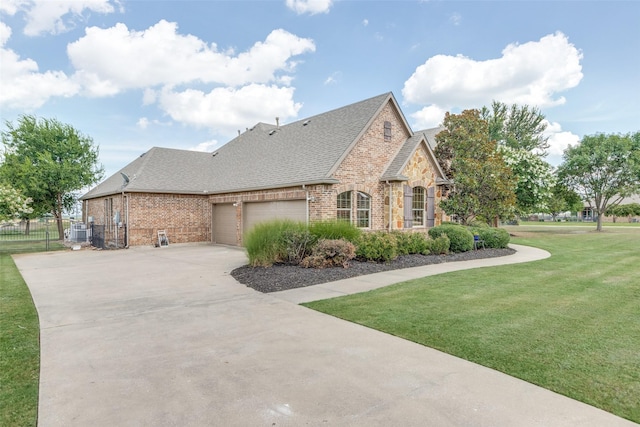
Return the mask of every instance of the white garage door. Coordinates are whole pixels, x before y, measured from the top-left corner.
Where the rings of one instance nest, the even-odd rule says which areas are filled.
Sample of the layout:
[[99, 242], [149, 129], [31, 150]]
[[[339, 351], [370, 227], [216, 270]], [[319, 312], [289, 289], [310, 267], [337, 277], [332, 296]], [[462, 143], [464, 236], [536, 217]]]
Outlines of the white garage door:
[[237, 245], [237, 232], [236, 209], [232, 204], [218, 204], [213, 205], [212, 226], [212, 241], [215, 243], [233, 245]]
[[258, 223], [274, 219], [290, 219], [295, 221], [306, 222], [306, 204], [305, 200], [293, 200], [291, 201], [281, 201], [261, 202], [245, 203], [243, 206], [243, 212], [244, 218], [243, 229], [244, 233], [249, 231]]

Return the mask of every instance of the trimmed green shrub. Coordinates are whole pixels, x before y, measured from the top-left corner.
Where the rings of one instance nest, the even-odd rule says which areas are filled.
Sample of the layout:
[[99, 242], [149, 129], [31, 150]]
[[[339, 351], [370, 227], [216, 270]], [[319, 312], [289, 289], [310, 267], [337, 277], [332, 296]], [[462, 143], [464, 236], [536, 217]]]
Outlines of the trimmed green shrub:
[[273, 220], [257, 224], [255, 227], [245, 234], [244, 241], [244, 245], [247, 251], [250, 265], [255, 267], [260, 266], [268, 267], [275, 263], [287, 261], [289, 257], [287, 250], [287, 241], [285, 237], [287, 233], [302, 232], [306, 229], [306, 225], [301, 222], [297, 222], [289, 220]]
[[415, 233], [410, 232], [394, 231], [392, 233], [396, 240], [396, 249], [398, 255], [419, 254], [428, 255], [430, 252], [428, 240], [424, 234], [415, 232]]
[[316, 246], [314, 247], [311, 255], [303, 259], [300, 265], [305, 268], [320, 268], [337, 266], [348, 267], [348, 262], [355, 257], [355, 247], [352, 243], [343, 239], [335, 240], [323, 239], [318, 241]]
[[356, 226], [347, 221], [341, 220], [329, 220], [325, 221], [312, 222], [309, 226], [309, 231], [317, 240], [324, 239], [334, 240], [343, 239], [355, 244], [362, 233]]
[[386, 232], [369, 232], [367, 233], [363, 233], [358, 241], [356, 251], [356, 256], [361, 259], [368, 261], [383, 262], [389, 262], [397, 257], [396, 240], [394, 235]]
[[449, 253], [450, 241], [446, 234], [442, 234], [442, 235], [434, 239], [427, 241], [430, 248], [430, 253], [438, 255], [445, 255]]
[[474, 235], [466, 227], [459, 225], [445, 224], [429, 229], [429, 236], [433, 239], [435, 239], [446, 233], [450, 241], [450, 252], [465, 252], [473, 249]]
[[507, 248], [510, 241], [510, 235], [505, 229], [495, 228], [474, 227], [470, 229], [473, 233], [478, 235], [480, 239], [484, 241], [485, 248]]

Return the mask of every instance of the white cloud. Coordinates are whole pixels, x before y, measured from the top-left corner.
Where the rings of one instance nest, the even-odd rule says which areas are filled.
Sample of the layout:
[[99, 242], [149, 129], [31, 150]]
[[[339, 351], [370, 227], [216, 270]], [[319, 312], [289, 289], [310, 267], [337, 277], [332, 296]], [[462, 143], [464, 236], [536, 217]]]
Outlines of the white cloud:
[[32, 0], [3, 0], [0, 4], [0, 12], [13, 16], [21, 9], [25, 6], [29, 4]]
[[163, 89], [158, 97], [160, 105], [172, 119], [186, 124], [213, 129], [230, 135], [238, 129], [242, 130], [259, 122], [275, 123], [275, 117], [280, 117], [281, 123], [285, 122], [287, 118], [295, 117], [302, 105], [293, 101], [294, 89], [289, 87], [281, 87], [258, 84], [251, 84], [238, 89], [232, 88], [216, 88], [207, 93], [199, 90], [189, 89], [179, 92], [169, 88]]
[[143, 117], [139, 119], [137, 123], [136, 123], [139, 128], [144, 130], [148, 128], [149, 124], [149, 120], [145, 117]]
[[68, 46], [68, 54], [77, 72], [75, 77], [86, 87], [88, 94], [95, 96], [112, 95], [127, 89], [152, 87], [158, 85], [173, 85], [193, 82], [212, 83], [234, 86], [241, 86], [249, 83], [290, 82], [286, 74], [294, 71], [296, 64], [291, 57], [316, 50], [312, 40], [298, 37], [281, 29], [273, 30], [263, 42], [257, 42], [247, 51], [232, 57], [232, 52], [220, 52], [215, 44], [209, 45], [192, 35], [182, 35], [177, 32], [177, 25], [163, 20], [144, 31], [132, 31], [122, 24], [106, 29], [94, 27], [87, 28], [85, 36]]
[[191, 151], [207, 152], [211, 152], [219, 145], [218, 141], [214, 140], [210, 141], [206, 141], [187, 149]]
[[75, 83], [62, 71], [47, 71], [40, 74], [38, 64], [30, 58], [22, 59], [12, 50], [4, 47], [11, 35], [11, 29], [5, 24], [0, 21], [0, 62], [2, 66], [2, 73], [0, 81], [0, 104], [3, 108], [33, 110], [43, 105], [50, 97], [59, 96], [67, 97], [75, 95], [79, 92], [79, 86]]
[[416, 130], [428, 129], [440, 126], [443, 123], [446, 110], [434, 105], [429, 106], [425, 107], [419, 111], [410, 115], [414, 120], [414, 125]]
[[308, 14], [328, 13], [332, 5], [333, 0], [286, 0], [286, 6], [298, 14], [310, 13]]
[[338, 71], [333, 73], [330, 76], [325, 79], [324, 84], [325, 85], [329, 85], [336, 84], [340, 81], [342, 74], [342, 73]]
[[406, 102], [425, 105], [433, 105], [448, 109], [452, 107], [472, 108], [490, 104], [492, 100], [508, 103], [526, 104], [541, 107], [545, 107], [564, 104], [565, 98], [556, 94], [578, 85], [583, 76], [580, 63], [583, 55], [561, 32], [542, 37], [539, 41], [520, 44], [510, 44], [503, 50], [501, 58], [479, 61], [463, 56], [435, 55], [418, 67], [410, 78], [405, 82], [402, 93]]
[[[36, 36], [45, 33], [59, 34], [75, 27], [76, 23], [84, 20], [83, 14], [95, 12], [105, 14], [114, 12], [114, 8], [110, 0], [3, 0], [0, 4], [0, 11], [10, 15], [14, 15], [20, 11], [24, 12], [25, 16], [26, 24], [24, 28], [24, 34], [31, 36]], [[118, 4], [118, 0], [113, 3]]]
[[544, 136], [549, 137], [548, 142], [550, 146], [548, 150], [549, 157], [548, 161], [553, 164], [559, 164], [565, 149], [570, 145], [575, 145], [579, 143], [580, 137], [568, 131], [563, 131], [560, 124], [556, 122], [550, 122], [546, 121], [547, 125], [547, 128], [544, 133]]
[[365, 19], [362, 21], [362, 25], [366, 27], [367, 25], [368, 27], [369, 21], [368, 19]]
[[459, 26], [462, 20], [462, 16], [458, 13], [456, 12], [452, 14], [451, 14], [449, 18], [449, 21], [455, 26]]

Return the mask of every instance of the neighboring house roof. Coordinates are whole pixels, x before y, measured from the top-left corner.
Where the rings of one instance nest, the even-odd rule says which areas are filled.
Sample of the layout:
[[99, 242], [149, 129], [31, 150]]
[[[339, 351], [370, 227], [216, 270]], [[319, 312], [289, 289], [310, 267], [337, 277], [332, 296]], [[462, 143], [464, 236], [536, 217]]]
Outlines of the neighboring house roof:
[[[332, 175], [376, 117], [389, 102], [393, 103], [409, 133], [412, 133], [393, 95], [389, 92], [337, 109], [281, 126], [260, 123], [239, 135], [213, 153], [207, 153], [159, 148], [153, 148], [87, 193], [81, 198], [89, 199], [122, 192], [146, 192], [192, 194], [216, 194], [314, 184], [333, 184], [338, 182]], [[415, 151], [424, 133], [409, 139], [400, 151], [402, 158], [397, 161], [404, 165], [408, 159], [404, 159], [406, 153]], [[121, 172], [129, 176], [129, 183], [123, 186], [124, 181]]]
[[435, 135], [445, 128], [438, 127], [417, 132], [411, 137], [407, 139], [389, 165], [380, 179], [382, 181], [404, 181], [408, 179], [402, 172], [420, 145], [424, 143], [425, 149], [433, 162], [436, 166], [441, 179], [445, 176], [437, 160], [433, 151], [433, 147], [435, 147]]

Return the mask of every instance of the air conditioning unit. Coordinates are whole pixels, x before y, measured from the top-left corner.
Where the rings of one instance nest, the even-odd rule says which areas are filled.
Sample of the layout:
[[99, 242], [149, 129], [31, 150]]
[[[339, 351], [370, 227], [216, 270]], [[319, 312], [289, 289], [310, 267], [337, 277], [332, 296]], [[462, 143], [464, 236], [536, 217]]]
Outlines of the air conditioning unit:
[[87, 241], [87, 229], [85, 223], [75, 223], [71, 224], [70, 235], [70, 241], [79, 243]]

